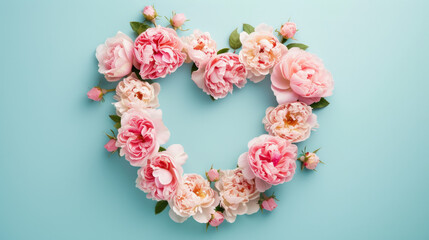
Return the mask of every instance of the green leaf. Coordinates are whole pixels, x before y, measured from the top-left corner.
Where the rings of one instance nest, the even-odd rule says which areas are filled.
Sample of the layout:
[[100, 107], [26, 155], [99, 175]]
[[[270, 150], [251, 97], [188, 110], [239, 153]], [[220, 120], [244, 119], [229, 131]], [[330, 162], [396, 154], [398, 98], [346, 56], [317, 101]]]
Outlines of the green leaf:
[[212, 96], [210, 94], [210, 97], [212, 101], [216, 101], [216, 99]]
[[159, 214], [160, 213], [168, 206], [168, 202], [164, 200], [160, 201], [158, 201], [155, 207], [155, 214]]
[[228, 52], [229, 50], [229, 48], [224, 48], [220, 50], [217, 52], [218, 55], [224, 53]]
[[108, 138], [111, 139], [115, 139], [115, 137], [106, 133], [105, 133]]
[[249, 34], [255, 31], [254, 27], [250, 25], [245, 23], [244, 25], [243, 23], [243, 30]]
[[167, 150], [164, 148], [165, 147], [160, 146], [158, 152], [162, 152]]
[[303, 50], [305, 50], [309, 47], [307, 45], [299, 43], [291, 43], [287, 45], [287, 48], [290, 49], [294, 47], [297, 47]]
[[319, 148], [314, 151], [312, 152], [316, 154], [321, 148]]
[[119, 122], [118, 122], [114, 124], [114, 126], [117, 130], [118, 129], [121, 127], [121, 123]]
[[281, 43], [283, 44], [288, 40], [286, 38], [282, 37]]
[[194, 62], [192, 66], [191, 72], [197, 71], [198, 69], [198, 68]]
[[323, 108], [329, 105], [330, 104], [326, 99], [322, 97], [319, 102], [314, 103], [310, 105], [313, 109], [318, 109]]
[[232, 49], [237, 49], [241, 47], [242, 45], [240, 41], [240, 36], [237, 30], [237, 27], [231, 34], [229, 38], [229, 45], [230, 45]]
[[145, 31], [149, 28], [150, 28], [150, 26], [146, 24], [139, 22], [130, 22], [130, 25], [133, 30], [133, 31], [137, 33], [137, 35], [139, 35]]
[[121, 117], [120, 117], [117, 115], [109, 115], [109, 116], [111, 119], [112, 120], [116, 123], [117, 123], [121, 121]]

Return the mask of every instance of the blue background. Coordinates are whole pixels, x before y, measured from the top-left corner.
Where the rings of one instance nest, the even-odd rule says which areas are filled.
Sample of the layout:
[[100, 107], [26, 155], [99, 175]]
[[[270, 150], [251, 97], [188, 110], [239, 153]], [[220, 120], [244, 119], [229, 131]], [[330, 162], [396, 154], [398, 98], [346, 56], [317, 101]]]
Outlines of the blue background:
[[[183, 0], [179, 1], [124, 1], [120, 0], [26, 1], [0, 2], [1, 48], [0, 187], [0, 239], [229, 239], [233, 238], [254, 239], [429, 239], [429, 180], [427, 155], [429, 128], [428, 94], [429, 80], [427, 75], [429, 48], [428, 21], [429, 1], [375, 1], [365, 0], [287, 1], [283, 0], [241, 1], [222, 0], [212, 1]], [[134, 37], [128, 22], [142, 20], [140, 12], [144, 6], [154, 3], [160, 15], [170, 16], [172, 10], [185, 13], [191, 20], [185, 27], [210, 32], [220, 48], [227, 47], [228, 34], [243, 23], [255, 25], [264, 22], [277, 28], [290, 17], [298, 26], [297, 40], [310, 46], [309, 51], [321, 57], [334, 76], [335, 87], [330, 106], [317, 112], [320, 127], [300, 148], [320, 149], [319, 156], [328, 164], [318, 167], [318, 172], [298, 171], [293, 180], [273, 189], [280, 200], [278, 208], [274, 212], [238, 217], [235, 224], [222, 224], [218, 231], [211, 228], [207, 233], [204, 226], [191, 219], [179, 225], [169, 219], [167, 211], [157, 216], [153, 215], [154, 203], [135, 187], [136, 169], [116, 155], [110, 156], [103, 147], [108, 138], [103, 134], [113, 127], [108, 115], [114, 113], [111, 93], [104, 103], [91, 102], [85, 95], [88, 90], [100, 82], [106, 86], [97, 70], [95, 48], [119, 30]], [[276, 104], [267, 79], [259, 84], [250, 83], [222, 100], [213, 102], [190, 80], [190, 64], [185, 64], [175, 74], [158, 81], [161, 85], [160, 101], [165, 122], [172, 134], [169, 144], [182, 143], [189, 156], [184, 172], [203, 174], [213, 163], [216, 168], [233, 168], [239, 155], [247, 150], [247, 141], [264, 132], [261, 120], [267, 107]]]

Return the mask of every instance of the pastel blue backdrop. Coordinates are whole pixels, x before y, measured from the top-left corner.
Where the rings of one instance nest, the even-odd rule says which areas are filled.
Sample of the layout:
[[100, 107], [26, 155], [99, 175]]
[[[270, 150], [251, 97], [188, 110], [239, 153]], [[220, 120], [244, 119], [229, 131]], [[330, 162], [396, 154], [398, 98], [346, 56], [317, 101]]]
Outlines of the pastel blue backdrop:
[[[428, 94], [429, 80], [427, 75], [429, 48], [428, 21], [429, 1], [381, 1], [363, 0], [291, 1], [287, 0], [239, 1], [224, 0], [210, 1], [185, 0], [129, 1], [116, 0], [34, 1], [0, 1], [1, 48], [0, 187], [0, 239], [328, 239], [429, 239], [429, 180], [427, 155], [429, 128]], [[280, 200], [274, 212], [238, 217], [235, 224], [222, 224], [218, 231], [211, 228], [206, 232], [204, 226], [191, 219], [181, 225], [169, 220], [167, 212], [154, 216], [154, 201], [146, 199], [145, 194], [135, 187], [136, 169], [116, 155], [110, 156], [103, 147], [108, 138], [103, 134], [113, 127], [108, 115], [114, 113], [111, 95], [107, 95], [104, 103], [90, 102], [85, 93], [96, 84], [107, 85], [97, 71], [95, 48], [118, 31], [134, 36], [127, 22], [142, 20], [140, 10], [153, 2], [160, 15], [170, 15], [172, 10], [185, 13], [191, 20], [185, 27], [210, 32], [220, 48], [227, 47], [228, 34], [243, 23], [255, 25], [263, 22], [278, 27], [289, 18], [298, 24], [297, 40], [310, 46], [309, 51], [321, 57], [334, 76], [335, 88], [330, 107], [316, 112], [321, 127], [306, 141], [298, 146], [313, 149], [322, 147], [318, 155], [328, 164], [318, 167], [318, 172], [298, 171], [292, 182], [272, 188]], [[160, 100], [165, 122], [172, 134], [169, 143], [182, 143], [190, 157], [184, 167], [186, 172], [203, 174], [213, 164], [215, 168], [233, 168], [239, 155], [247, 150], [247, 141], [264, 132], [261, 120], [267, 107], [275, 104], [268, 77], [260, 84], [249, 83], [223, 100], [213, 102], [190, 80], [190, 64], [185, 64], [177, 72], [159, 81], [162, 87]]]

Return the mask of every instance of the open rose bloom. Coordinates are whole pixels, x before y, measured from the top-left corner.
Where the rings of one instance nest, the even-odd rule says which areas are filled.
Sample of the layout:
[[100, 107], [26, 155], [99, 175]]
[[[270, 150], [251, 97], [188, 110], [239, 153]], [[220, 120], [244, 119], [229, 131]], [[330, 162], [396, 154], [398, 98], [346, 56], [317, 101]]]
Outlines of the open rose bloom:
[[303, 141], [309, 138], [311, 130], [318, 127], [317, 120], [317, 116], [312, 113], [312, 108], [304, 103], [300, 102], [294, 102], [287, 104], [281, 104], [276, 107], [271, 107], [267, 108], [265, 117], [262, 122], [265, 126], [265, 128], [270, 135], [278, 136], [287, 140], [293, 143]]
[[193, 34], [186, 37], [182, 37], [182, 41], [184, 46], [184, 51], [187, 55], [186, 62], [190, 63], [192, 60], [198, 68], [201, 66], [206, 64], [212, 57], [216, 55], [217, 51], [216, 50], [216, 42], [211, 38], [210, 33], [206, 32], [203, 33], [199, 30], [194, 30]]
[[293, 177], [296, 168], [297, 146], [282, 138], [276, 136], [262, 135], [255, 138], [248, 143], [249, 151], [243, 154], [239, 157], [238, 164], [239, 168], [243, 170], [243, 176], [247, 179], [255, 179], [256, 187], [258, 191], [263, 192], [270, 188], [272, 185], [276, 185], [290, 181]]

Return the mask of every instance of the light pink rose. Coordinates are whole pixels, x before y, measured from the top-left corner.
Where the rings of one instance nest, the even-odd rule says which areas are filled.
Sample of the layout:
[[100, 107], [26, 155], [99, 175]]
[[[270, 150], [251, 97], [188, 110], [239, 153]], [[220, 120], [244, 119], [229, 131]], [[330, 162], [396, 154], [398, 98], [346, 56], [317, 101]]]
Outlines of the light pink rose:
[[116, 94], [113, 98], [118, 101], [112, 104], [116, 107], [116, 112], [118, 116], [122, 116], [122, 114], [132, 108], [140, 109], [151, 108], [155, 108], [159, 107], [158, 95], [160, 91], [160, 84], [156, 83], [149, 84], [148, 82], [139, 80], [135, 73], [131, 73], [131, 75], [124, 79], [117, 85], [116, 90]]
[[219, 180], [219, 174], [218, 170], [214, 169], [211, 169], [207, 172], [206, 173], [207, 179], [211, 182], [215, 182]]
[[306, 152], [304, 156], [302, 156], [299, 160], [303, 162], [305, 167], [308, 169], [313, 170], [316, 168], [320, 161], [319, 157], [314, 153], [312, 152]]
[[265, 128], [270, 135], [277, 136], [285, 139], [293, 143], [300, 142], [305, 140], [309, 138], [311, 130], [318, 127], [317, 120], [317, 116], [312, 113], [312, 108], [304, 103], [300, 102], [292, 102], [294, 103], [281, 104], [276, 107], [271, 107], [267, 108], [265, 117], [262, 121], [265, 126]]
[[247, 179], [255, 179], [256, 187], [258, 191], [263, 192], [270, 188], [272, 185], [276, 185], [290, 181], [293, 177], [296, 168], [297, 146], [282, 138], [268, 135], [262, 135], [255, 138], [248, 143], [249, 151], [240, 156], [238, 162], [238, 166], [242, 169], [244, 177]]
[[299, 100], [309, 105], [315, 102], [320, 101], [321, 97], [326, 97], [332, 94], [334, 83], [331, 74], [325, 69], [321, 60], [316, 56], [298, 48], [292, 48], [281, 60], [275, 67], [271, 77], [272, 85], [271, 87], [276, 97], [279, 104], [289, 103]]
[[297, 30], [296, 28], [296, 24], [292, 22], [287, 22], [282, 26], [280, 30], [280, 34], [286, 39], [288, 39], [293, 38]]
[[282, 56], [287, 53], [287, 49], [273, 34], [273, 28], [265, 24], [261, 24], [255, 28], [255, 31], [249, 34], [243, 31], [240, 35], [240, 40], [242, 44], [242, 49], [239, 54], [241, 62], [245, 65], [248, 72], [247, 78], [256, 83], [264, 79], [267, 74], [271, 73], [272, 69], [280, 60]]
[[277, 203], [275, 202], [274, 198], [269, 198], [265, 200], [264, 200], [261, 205], [263, 209], [264, 209], [268, 211], [272, 211], [277, 207]]
[[176, 192], [183, 173], [182, 165], [186, 162], [188, 156], [184, 151], [183, 147], [179, 144], [174, 144], [167, 148], [167, 150], [162, 152], [157, 153], [147, 160], [146, 164], [138, 170], [138, 177], [136, 181], [136, 186], [147, 194], [147, 198], [159, 201], [162, 200], [170, 200]]
[[103, 94], [104, 96], [102, 89], [99, 87], [94, 87], [88, 91], [87, 94], [88, 98], [95, 101], [99, 101], [103, 99]]
[[187, 53], [187, 57], [186, 62], [190, 63], [192, 60], [198, 68], [202, 65], [205, 65], [212, 57], [216, 55], [217, 51], [216, 50], [216, 42], [211, 38], [210, 33], [206, 32], [203, 33], [199, 30], [194, 30], [193, 34], [186, 37], [182, 37], [182, 41], [184, 46], [184, 52]]
[[246, 83], [246, 69], [244, 65], [240, 61], [238, 55], [231, 53], [224, 53], [214, 57], [208, 62], [206, 66], [200, 65], [200, 68], [192, 73], [192, 79], [196, 84], [200, 88], [209, 95], [216, 99], [223, 98], [229, 93], [232, 93], [234, 85], [241, 89]]
[[185, 174], [182, 178], [180, 185], [173, 199], [169, 201], [170, 209], [169, 214], [173, 221], [181, 223], [191, 216], [199, 223], [206, 223], [210, 221], [213, 210], [218, 204], [219, 202], [218, 194], [210, 187], [210, 183], [200, 175], [196, 174]]
[[211, 220], [210, 218], [209, 224], [213, 227], [217, 227], [224, 221], [224, 217], [222, 213], [218, 211], [215, 211], [212, 215]]
[[134, 51], [135, 57], [134, 66], [140, 70], [140, 76], [144, 79], [152, 79], [163, 78], [167, 75], [177, 70], [177, 68], [181, 66], [185, 60], [186, 54], [182, 52], [182, 44], [176, 33], [173, 29], [159, 26], [157, 27], [148, 29], [137, 37], [134, 44]]
[[117, 150], [116, 141], [115, 139], [110, 139], [104, 146], [107, 151], [110, 152], [115, 152]]
[[146, 160], [158, 151], [160, 144], [163, 144], [167, 142], [170, 136], [170, 132], [165, 126], [162, 121], [162, 111], [158, 109], [148, 109], [142, 110], [134, 109], [130, 109], [122, 115], [121, 122], [121, 126], [118, 130], [117, 141], [116, 146], [121, 148], [120, 155], [125, 157], [132, 166], [143, 166]]
[[108, 38], [105, 43], [98, 46], [96, 50], [96, 57], [98, 61], [99, 73], [103, 74], [107, 81], [117, 81], [131, 72], [133, 63], [133, 42], [131, 38], [121, 32], [118, 32], [115, 37]]
[[250, 214], [256, 213], [259, 209], [259, 205], [258, 202], [260, 193], [256, 188], [255, 181], [252, 179], [247, 179], [245, 178], [241, 169], [236, 169], [232, 170], [224, 170], [220, 171], [220, 177], [219, 181], [215, 183], [215, 188], [219, 191], [220, 205], [225, 209], [224, 214], [225, 219], [232, 224], [235, 220], [237, 215]]
[[174, 14], [170, 21], [170, 24], [175, 28], [180, 28], [185, 22], [187, 20], [185, 15], [182, 13], [178, 13], [180, 14]]
[[157, 16], [157, 13], [153, 6], [146, 6], [143, 10], [143, 12], [142, 12], [146, 20], [150, 21], [154, 20]]

